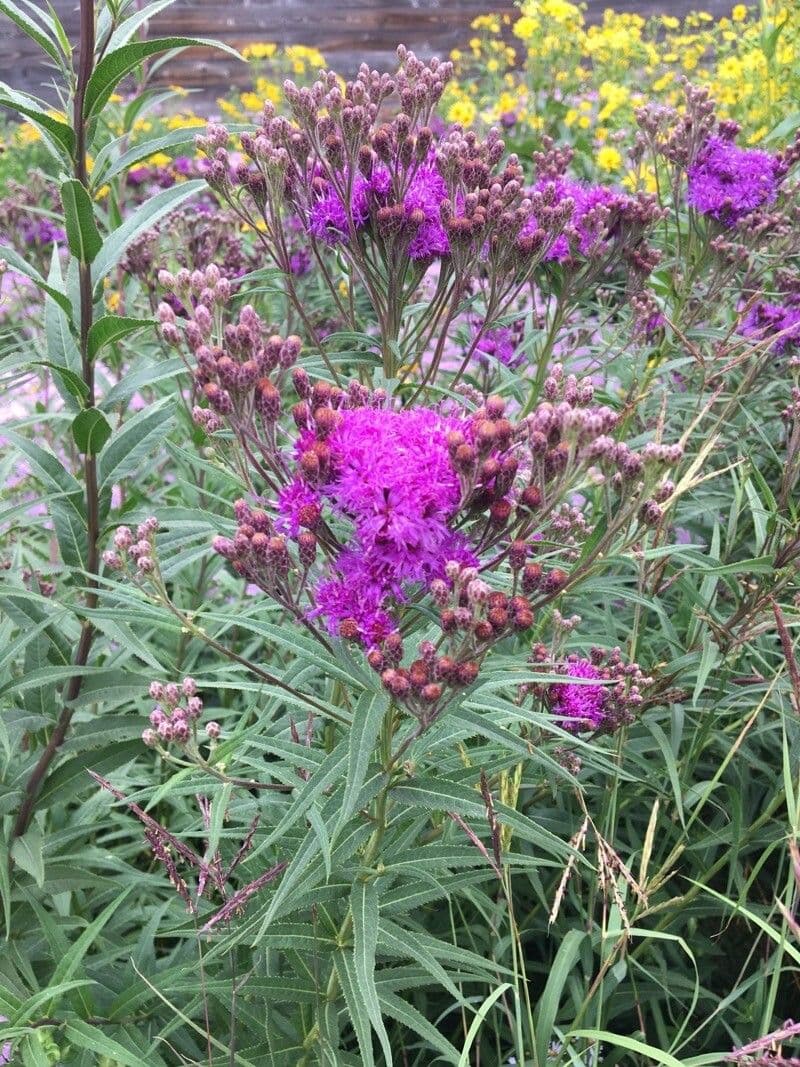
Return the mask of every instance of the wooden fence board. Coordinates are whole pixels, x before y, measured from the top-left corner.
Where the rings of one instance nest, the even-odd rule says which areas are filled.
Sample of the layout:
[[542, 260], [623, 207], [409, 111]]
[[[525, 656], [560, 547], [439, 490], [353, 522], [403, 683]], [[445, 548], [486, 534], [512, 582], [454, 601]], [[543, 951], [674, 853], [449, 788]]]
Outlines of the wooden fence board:
[[[350, 75], [362, 60], [373, 66], [391, 66], [395, 46], [401, 41], [424, 57], [436, 54], [442, 56], [469, 40], [471, 19], [487, 10], [515, 12], [512, 0], [342, 0], [232, 0], [228, 4], [215, 0], [180, 0], [156, 17], [150, 25], [150, 35], [181, 34], [219, 39], [238, 48], [252, 41], [276, 41], [279, 45], [304, 44], [318, 48], [335, 68]], [[186, 50], [165, 67], [160, 80], [202, 90], [207, 100], [248, 83], [247, 67], [229, 57], [206, 50]], [[0, 14], [0, 78], [18, 89], [51, 97], [53, 72], [32, 42], [4, 16]], [[589, 0], [589, 17], [599, 18], [607, 5], [623, 10], [658, 12], [665, 7], [650, 0]], [[78, 24], [76, 0], [52, 0], [71, 40], [76, 40]], [[693, 0], [671, 0], [669, 14], [680, 14], [702, 5]], [[706, 9], [722, 14], [730, 5], [720, 0], [711, 0]]]

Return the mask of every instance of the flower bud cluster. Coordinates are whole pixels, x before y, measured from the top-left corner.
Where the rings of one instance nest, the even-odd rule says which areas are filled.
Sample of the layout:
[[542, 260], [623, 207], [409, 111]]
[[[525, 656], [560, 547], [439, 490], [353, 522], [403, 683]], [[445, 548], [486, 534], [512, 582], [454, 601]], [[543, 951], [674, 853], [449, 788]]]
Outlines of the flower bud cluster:
[[534, 615], [526, 596], [510, 596], [494, 590], [480, 578], [476, 567], [449, 560], [445, 567], [446, 579], [435, 579], [431, 585], [431, 592], [439, 611], [440, 640], [436, 644], [427, 640], [420, 644], [417, 657], [407, 668], [401, 665], [404, 652], [402, 637], [392, 632], [366, 655], [370, 666], [380, 675], [382, 684], [398, 703], [426, 723], [431, 722], [454, 693], [473, 684], [478, 677], [482, 658], [493, 644], [509, 635], [526, 631], [533, 625]]
[[[289, 551], [291, 542], [276, 530], [274, 522], [263, 508], [252, 507], [243, 499], [235, 501], [234, 512], [237, 522], [236, 532], [232, 538], [218, 536], [213, 539], [213, 550], [230, 562], [235, 572], [280, 600], [288, 599], [291, 574], [299, 568], [301, 574], [307, 572], [317, 555], [317, 538], [311, 529], [306, 529], [297, 537], [297, 562]], [[319, 516], [312, 518], [309, 513], [308, 521], [315, 526]]]
[[[198, 390], [208, 405], [208, 410], [196, 405], [194, 420], [208, 432], [213, 432], [221, 427], [220, 418], [233, 417], [235, 421], [247, 421], [255, 412], [267, 427], [273, 427], [281, 413], [281, 385], [289, 370], [295, 365], [301, 349], [301, 339], [294, 335], [284, 339], [277, 335], [269, 335], [265, 324], [251, 305], [245, 305], [234, 322], [220, 326], [221, 316], [215, 311], [230, 299], [230, 282], [212, 265], [203, 272], [179, 272], [174, 276], [162, 270], [158, 278], [170, 293], [178, 294], [187, 306], [196, 298], [191, 317], [185, 321], [183, 336], [194, 357], [194, 379]], [[183, 339], [170, 303], [161, 302], [158, 311], [163, 336], [168, 343], [180, 347]]]
[[[153, 681], [149, 688], [149, 695], [156, 702], [149, 715], [150, 727], [142, 732], [142, 741], [149, 747], [164, 747], [171, 742], [183, 747], [192, 739], [196, 740], [197, 721], [203, 712], [203, 701], [199, 696], [195, 679], [185, 676], [181, 681], [164, 683]], [[205, 726], [206, 736], [211, 740], [216, 740], [221, 732], [218, 722], [210, 721]]]
[[654, 678], [646, 675], [636, 662], [625, 662], [619, 646], [609, 650], [593, 647], [587, 660], [571, 653], [561, 664], [552, 665], [550, 653], [545, 646], [536, 645], [531, 658], [532, 664], [543, 665], [548, 672], [562, 674], [567, 679], [564, 683], [530, 684], [520, 687], [521, 698], [530, 695], [545, 702], [559, 726], [573, 733], [589, 730], [612, 733], [633, 721], [644, 703], [645, 691], [654, 684]]
[[149, 747], [154, 747], [160, 743], [174, 742], [180, 745], [186, 745], [193, 733], [193, 725], [200, 716], [203, 709], [203, 702], [197, 694], [197, 685], [193, 678], [187, 676], [180, 683], [172, 682], [164, 684], [155, 680], [150, 684], [149, 695], [156, 702], [149, 716], [151, 727], [142, 732], [142, 740]]
[[156, 568], [155, 536], [159, 528], [159, 522], [154, 516], [150, 516], [133, 531], [127, 526], [118, 526], [113, 539], [114, 549], [105, 551], [102, 556], [103, 562], [109, 569], [121, 571], [133, 568], [138, 575], [143, 576], [151, 574]]

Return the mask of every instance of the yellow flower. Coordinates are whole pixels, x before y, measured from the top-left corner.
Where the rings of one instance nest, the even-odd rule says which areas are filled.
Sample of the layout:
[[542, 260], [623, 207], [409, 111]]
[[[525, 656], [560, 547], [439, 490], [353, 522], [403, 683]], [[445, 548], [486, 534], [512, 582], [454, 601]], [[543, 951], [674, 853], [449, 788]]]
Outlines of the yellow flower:
[[261, 96], [251, 91], [240, 94], [239, 98], [243, 108], [252, 112], [260, 112], [262, 108], [263, 104]]
[[106, 305], [109, 311], [116, 313], [119, 309], [121, 301], [121, 294], [116, 291], [107, 293], [105, 299]]
[[458, 100], [452, 104], [447, 113], [447, 121], [466, 127], [470, 126], [474, 120], [476, 115], [477, 109], [474, 103], [466, 97]]
[[110, 186], [107, 184], [105, 184], [99, 188], [95, 194], [94, 198], [96, 202], [102, 200], [108, 195], [110, 191]]
[[513, 27], [513, 32], [516, 37], [526, 42], [532, 39], [538, 30], [540, 24], [537, 20], [529, 16], [523, 16], [516, 21]]
[[162, 152], [158, 152], [149, 157], [146, 162], [151, 166], [158, 167], [166, 167], [172, 162], [171, 157]]
[[223, 113], [237, 120], [242, 120], [245, 116], [236, 105], [222, 98], [218, 98], [217, 103]]
[[247, 60], [272, 59], [277, 51], [277, 44], [270, 42], [264, 42], [262, 43], [255, 43], [245, 46], [242, 50], [242, 56]]
[[255, 91], [262, 100], [268, 100], [275, 104], [279, 103], [281, 99], [281, 89], [278, 84], [265, 78], [258, 78], [256, 81]]
[[598, 150], [596, 157], [597, 164], [599, 169], [606, 172], [616, 172], [620, 170], [622, 166], [622, 157], [619, 151], [615, 148], [609, 145], [605, 145]]
[[172, 130], [177, 130], [198, 127], [204, 127], [207, 123], [205, 119], [191, 113], [179, 113], [175, 115], [166, 117], [163, 121], [167, 129]]
[[657, 194], [658, 188], [655, 172], [651, 167], [643, 167], [639, 171], [629, 170], [621, 180], [621, 184], [630, 191], [636, 191], [640, 189], [650, 194]]
[[658, 93], [663, 92], [671, 83], [675, 77], [675, 73], [672, 71], [667, 71], [662, 77], [655, 80], [652, 84], [653, 92]]
[[673, 16], [668, 16], [666, 15], [661, 17], [661, 21], [664, 26], [668, 29], [678, 29], [680, 24], [678, 19]]
[[731, 12], [731, 18], [736, 22], [742, 22], [746, 20], [747, 16], [747, 9], [746, 5], [741, 3], [734, 6]]

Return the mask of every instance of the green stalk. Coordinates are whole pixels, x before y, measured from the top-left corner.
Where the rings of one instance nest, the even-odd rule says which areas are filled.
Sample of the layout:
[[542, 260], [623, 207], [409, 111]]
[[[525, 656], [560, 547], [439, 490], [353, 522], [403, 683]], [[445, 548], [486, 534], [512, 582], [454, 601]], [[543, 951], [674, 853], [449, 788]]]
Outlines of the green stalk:
[[[74, 657], [74, 664], [78, 671], [69, 681], [65, 689], [61, 713], [49, 740], [28, 779], [12, 832], [13, 837], [20, 837], [26, 832], [34, 812], [36, 800], [51, 764], [65, 739], [74, 712], [73, 703], [80, 693], [83, 675], [80, 669], [88, 664], [96, 630], [88, 617], [82, 621], [81, 631]], [[74, 99], [74, 125], [76, 140], [74, 176], [86, 188], [88, 184], [86, 125], [83, 114], [86, 89], [95, 63], [95, 19], [94, 0], [80, 0], [80, 47], [79, 67]], [[86, 515], [87, 549], [85, 606], [90, 613], [96, 608], [98, 600], [99, 542], [100, 532], [99, 498], [96, 456], [88, 451], [84, 458], [84, 482]], [[87, 409], [94, 407], [96, 399], [93, 361], [89, 355], [88, 338], [93, 319], [91, 264], [81, 261], [79, 268], [80, 319], [79, 324], [79, 345], [82, 367], [82, 377], [87, 390], [85, 404]]]

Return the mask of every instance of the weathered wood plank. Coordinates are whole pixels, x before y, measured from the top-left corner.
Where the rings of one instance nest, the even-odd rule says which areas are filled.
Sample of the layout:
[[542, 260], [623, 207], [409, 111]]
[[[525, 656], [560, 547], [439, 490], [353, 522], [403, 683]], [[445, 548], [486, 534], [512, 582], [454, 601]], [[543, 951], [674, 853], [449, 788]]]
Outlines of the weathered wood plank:
[[[151, 35], [184, 34], [217, 38], [238, 48], [252, 41], [271, 40], [281, 45], [304, 44], [318, 48], [338, 70], [350, 75], [362, 60], [374, 65], [391, 65], [394, 49], [401, 41], [423, 56], [447, 54], [451, 49], [465, 43], [470, 35], [469, 25], [475, 15], [489, 10], [515, 12], [512, 0], [344, 0], [338, 3], [316, 0], [232, 0], [228, 4], [215, 0], [180, 0], [172, 7], [158, 15], [149, 27]], [[164, 69], [160, 80], [202, 90], [209, 99], [248, 83], [247, 66], [207, 49], [185, 51]], [[52, 68], [44, 62], [37, 48], [4, 16], [0, 15], [0, 79], [19, 89], [52, 97]], [[52, 0], [71, 40], [76, 38], [78, 26], [77, 0]], [[700, 5], [721, 14], [731, 5], [723, 0], [711, 0], [703, 6], [695, 0], [671, 0], [668, 13], [679, 15]], [[618, 0], [612, 5], [619, 10], [664, 11], [663, 4], [653, 0]], [[589, 0], [589, 17], [599, 18], [609, 4], [604, 0]]]

